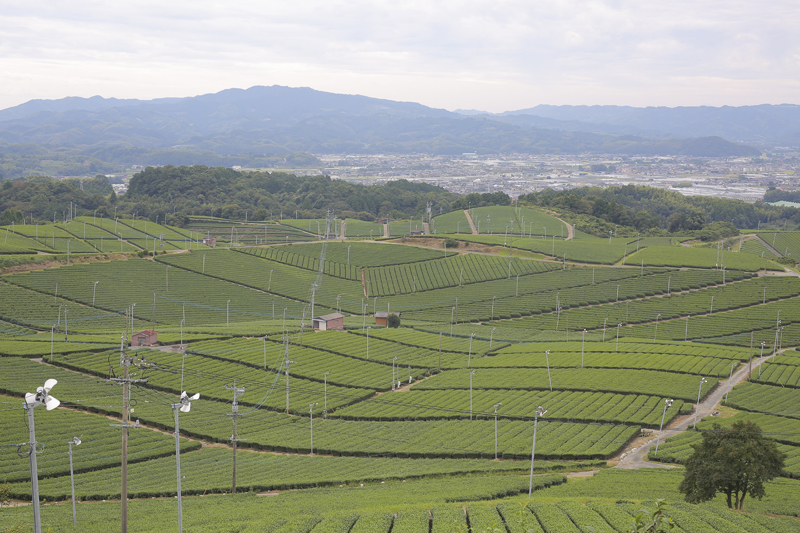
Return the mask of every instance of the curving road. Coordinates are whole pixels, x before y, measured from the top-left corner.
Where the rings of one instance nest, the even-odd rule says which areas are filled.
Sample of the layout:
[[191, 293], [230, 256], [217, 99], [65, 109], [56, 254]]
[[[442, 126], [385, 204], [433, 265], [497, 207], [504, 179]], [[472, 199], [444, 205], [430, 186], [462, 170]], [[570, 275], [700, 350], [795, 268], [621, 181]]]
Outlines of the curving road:
[[566, 240], [570, 240], [574, 239], [574, 226], [568, 223], [564, 220], [556, 216], [551, 213], [547, 213], [549, 214], [564, 224], [567, 228], [568, 232], [568, 236]]
[[[653, 436], [635, 441], [632, 445], [623, 451], [615, 468], [626, 469], [653, 468], [673, 468], [677, 466], [647, 461], [647, 455], [658, 439], [658, 431], [654, 431]], [[709, 415], [723, 399], [728, 389], [728, 380], [720, 380], [719, 386], [701, 402], [697, 410], [697, 421]], [[678, 433], [686, 430], [694, 423], [695, 414], [675, 418], [670, 425], [664, 428], [661, 440], [662, 444], [667, 435], [671, 437]], [[750, 365], [745, 363], [744, 367], [735, 372], [731, 378], [732, 386], [742, 382], [746, 379], [750, 371]], [[752, 362], [753, 370], [772, 356], [755, 357]]]

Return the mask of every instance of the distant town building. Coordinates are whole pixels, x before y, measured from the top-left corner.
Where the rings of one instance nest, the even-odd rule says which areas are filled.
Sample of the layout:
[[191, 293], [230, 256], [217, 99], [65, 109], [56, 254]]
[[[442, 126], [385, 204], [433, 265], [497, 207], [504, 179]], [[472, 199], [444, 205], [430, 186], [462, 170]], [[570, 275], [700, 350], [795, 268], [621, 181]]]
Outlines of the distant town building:
[[335, 329], [343, 329], [344, 325], [343, 322], [344, 316], [340, 313], [330, 313], [332, 314], [323, 315], [312, 319], [313, 328], [316, 330], [323, 331]]
[[207, 246], [215, 247], [216, 243], [216, 237], [212, 236], [205, 236], [203, 239], [203, 244]]

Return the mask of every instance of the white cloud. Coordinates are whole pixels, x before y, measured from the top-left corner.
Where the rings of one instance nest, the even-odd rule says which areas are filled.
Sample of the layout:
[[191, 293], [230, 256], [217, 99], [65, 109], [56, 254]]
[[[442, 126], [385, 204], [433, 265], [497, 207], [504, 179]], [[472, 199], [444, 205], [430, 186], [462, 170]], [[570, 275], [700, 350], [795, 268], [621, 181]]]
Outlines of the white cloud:
[[58, 98], [69, 95], [147, 98], [201, 94], [231, 87], [278, 84], [412, 101], [445, 108], [474, 108], [498, 111], [528, 107], [541, 103], [657, 105], [738, 105], [796, 101], [800, 76], [800, 9], [795, 2], [776, 0], [767, 4], [734, 0], [679, 0], [671, 2], [645, 2], [629, 0], [531, 0], [408, 2], [353, 1], [223, 2], [40, 2], [24, 4], [2, 0], [0, 26], [0, 108], [35, 98]]

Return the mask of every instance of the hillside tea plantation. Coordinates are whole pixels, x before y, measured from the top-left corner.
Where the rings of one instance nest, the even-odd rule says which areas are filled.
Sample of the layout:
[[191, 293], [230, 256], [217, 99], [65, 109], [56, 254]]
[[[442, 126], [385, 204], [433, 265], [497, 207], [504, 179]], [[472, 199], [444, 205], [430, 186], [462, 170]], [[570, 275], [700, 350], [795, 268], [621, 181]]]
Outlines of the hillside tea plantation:
[[[630, 532], [636, 514], [665, 498], [667, 514], [683, 532], [800, 532], [800, 355], [800, 282], [794, 270], [774, 260], [791, 252], [795, 232], [761, 232], [733, 251], [678, 235], [597, 237], [573, 227], [571, 218], [526, 207], [486, 206], [445, 212], [428, 221], [416, 216], [374, 222], [338, 217], [325, 239], [326, 219], [301, 219], [302, 211], [274, 212], [270, 223], [191, 216], [182, 228], [126, 215], [115, 219], [86, 213], [67, 221], [6, 226], [1, 250], [8, 257], [53, 255], [53, 261], [3, 270], [0, 293], [0, 494], [20, 504], [32, 500], [28, 418], [23, 408], [24, 396], [54, 378], [58, 409], [34, 408], [42, 530], [100, 532], [120, 522], [120, 498], [128, 496], [128, 530], [134, 533], [177, 529], [176, 415], [179, 424], [182, 518], [186, 532], [440, 533]], [[764, 499], [747, 498], [743, 512], [729, 512], [723, 495], [701, 504], [687, 504], [678, 490], [686, 461], [705, 432], [742, 420], [756, 422], [786, 456], [780, 476], [768, 482]], [[0, 510], [0, 532], [32, 528], [32, 505], [16, 505]], [[127, 496], [121, 493], [124, 362], [131, 380], [127, 448]], [[72, 524], [69, 440], [81, 439], [72, 449], [77, 525]], [[200, 397], [179, 412], [182, 392]], [[385, 315], [396, 315], [400, 327], [387, 327]], [[456, 238], [461, 245], [444, 247], [444, 237]]]

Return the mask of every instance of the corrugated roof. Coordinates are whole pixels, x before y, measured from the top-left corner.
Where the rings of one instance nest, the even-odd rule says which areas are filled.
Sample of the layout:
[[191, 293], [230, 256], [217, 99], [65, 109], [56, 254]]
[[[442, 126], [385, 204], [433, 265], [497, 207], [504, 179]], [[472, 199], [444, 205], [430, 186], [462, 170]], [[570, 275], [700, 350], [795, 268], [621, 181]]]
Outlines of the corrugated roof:
[[344, 318], [344, 315], [339, 313], [330, 313], [332, 314], [323, 315], [319, 317], [317, 317], [317, 320], [323, 320], [328, 321], [337, 319]]

